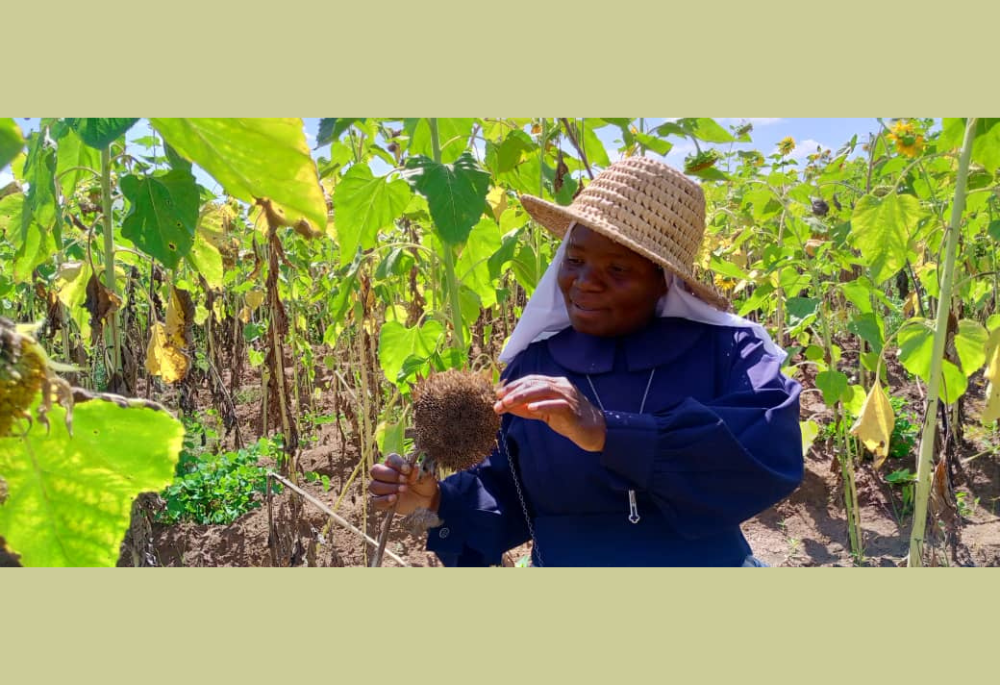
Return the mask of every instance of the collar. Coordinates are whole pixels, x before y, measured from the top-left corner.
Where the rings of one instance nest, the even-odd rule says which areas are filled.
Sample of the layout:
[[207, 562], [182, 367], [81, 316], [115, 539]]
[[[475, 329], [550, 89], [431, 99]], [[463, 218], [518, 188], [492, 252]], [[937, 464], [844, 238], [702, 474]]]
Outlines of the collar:
[[656, 317], [644, 328], [630, 335], [610, 338], [593, 336], [577, 332], [571, 326], [545, 341], [554, 360], [569, 371], [581, 374], [597, 374], [608, 373], [614, 370], [616, 354], [621, 350], [628, 371], [637, 371], [657, 367], [677, 359], [695, 345], [705, 332], [705, 325], [687, 319], [672, 317]]

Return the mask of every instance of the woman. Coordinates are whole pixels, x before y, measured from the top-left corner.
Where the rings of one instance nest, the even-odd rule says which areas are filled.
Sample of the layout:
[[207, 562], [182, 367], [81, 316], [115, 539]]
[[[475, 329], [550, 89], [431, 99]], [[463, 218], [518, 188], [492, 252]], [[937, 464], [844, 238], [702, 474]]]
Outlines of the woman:
[[503, 415], [497, 448], [484, 463], [439, 482], [408, 468], [397, 454], [372, 469], [370, 489], [376, 508], [386, 509], [399, 499], [398, 514], [426, 506], [444, 522], [428, 531], [428, 546], [448, 567], [499, 564], [503, 552], [532, 539], [534, 566], [757, 566], [739, 525], [789, 495], [802, 481], [803, 463], [798, 415], [800, 386], [779, 372], [785, 355], [758, 325], [724, 312], [728, 304], [715, 291], [694, 280], [692, 266], [704, 233], [705, 201], [700, 187], [667, 165], [645, 158], [630, 158], [607, 167], [567, 208], [527, 196], [521, 202], [535, 220], [564, 240], [500, 358], [507, 363], [494, 410]]

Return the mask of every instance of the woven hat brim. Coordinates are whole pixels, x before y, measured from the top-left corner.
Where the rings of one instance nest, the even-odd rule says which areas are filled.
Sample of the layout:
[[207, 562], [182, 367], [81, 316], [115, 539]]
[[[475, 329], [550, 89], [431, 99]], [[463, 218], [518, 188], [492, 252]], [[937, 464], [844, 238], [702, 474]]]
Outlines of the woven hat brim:
[[578, 222], [662, 266], [681, 279], [692, 293], [708, 304], [723, 312], [731, 309], [731, 303], [715, 289], [696, 280], [690, 271], [673, 260], [655, 253], [631, 239], [616, 225], [597, 215], [576, 211], [572, 206], [566, 207], [530, 195], [522, 195], [519, 200], [533, 220], [561, 239], [573, 222]]

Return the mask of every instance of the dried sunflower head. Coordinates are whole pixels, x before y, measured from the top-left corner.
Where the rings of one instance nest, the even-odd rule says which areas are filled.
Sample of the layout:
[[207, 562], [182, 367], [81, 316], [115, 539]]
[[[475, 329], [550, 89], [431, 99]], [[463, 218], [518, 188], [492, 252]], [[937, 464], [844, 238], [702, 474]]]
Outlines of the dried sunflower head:
[[414, 388], [414, 438], [417, 448], [438, 464], [456, 471], [472, 467], [488, 457], [494, 447], [500, 419], [493, 409], [496, 398], [491, 383], [478, 373], [452, 370], [431, 375]]
[[72, 390], [68, 383], [56, 375], [53, 370], [73, 370], [72, 368], [49, 360], [44, 350], [31, 334], [39, 325], [18, 325], [0, 316], [0, 437], [7, 437], [16, 419], [26, 419], [30, 422], [32, 418], [28, 411], [38, 392], [42, 391], [42, 399], [37, 412], [40, 422], [48, 426], [45, 414], [52, 408], [52, 394], [67, 410], [66, 418], [67, 428], [71, 432], [72, 420]]

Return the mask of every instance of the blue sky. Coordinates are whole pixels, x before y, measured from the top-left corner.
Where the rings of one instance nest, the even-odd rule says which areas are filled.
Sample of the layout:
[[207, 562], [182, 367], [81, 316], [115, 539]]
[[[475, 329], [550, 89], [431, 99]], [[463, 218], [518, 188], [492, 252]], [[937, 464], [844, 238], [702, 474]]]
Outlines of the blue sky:
[[[718, 122], [726, 127], [746, 122], [753, 123], [752, 144], [735, 144], [733, 149], [758, 149], [766, 155], [774, 151], [778, 142], [787, 136], [793, 137], [797, 145], [790, 157], [802, 160], [807, 155], [816, 151], [817, 146], [834, 151], [857, 134], [862, 141], [867, 139], [868, 134], [878, 130], [879, 124], [875, 118], [716, 118]], [[664, 161], [682, 169], [684, 157], [694, 149], [692, 144], [679, 140]], [[598, 131], [598, 135], [609, 150], [612, 160], [615, 140], [621, 136], [616, 127], [609, 126]], [[310, 147], [315, 147], [319, 118], [304, 118], [305, 130]], [[127, 140], [133, 140], [151, 132], [143, 119], [127, 133]], [[15, 118], [17, 123], [25, 134], [38, 128], [38, 119]], [[215, 193], [221, 190], [213, 179], [199, 173], [199, 180]], [[13, 179], [8, 167], [0, 171], [0, 188]], [[663, 122], [665, 118], [652, 118], [647, 121], [652, 125]], [[314, 150], [314, 156], [326, 154], [328, 149]]]

